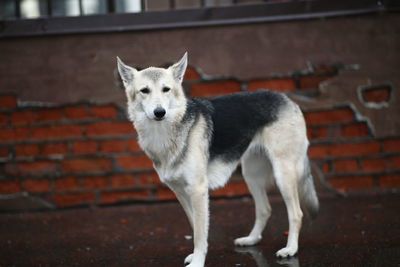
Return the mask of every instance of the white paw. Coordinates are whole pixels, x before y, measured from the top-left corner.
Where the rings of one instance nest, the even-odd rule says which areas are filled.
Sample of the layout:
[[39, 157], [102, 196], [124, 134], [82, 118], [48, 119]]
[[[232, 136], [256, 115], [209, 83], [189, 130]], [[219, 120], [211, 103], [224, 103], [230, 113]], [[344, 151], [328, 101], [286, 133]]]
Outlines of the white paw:
[[199, 253], [197, 254], [193, 253], [186, 257], [185, 262], [184, 260], [185, 264], [189, 264], [188, 263], [190, 264], [185, 266], [187, 267], [204, 267], [205, 261], [205, 254]]
[[244, 237], [238, 238], [234, 240], [234, 244], [238, 246], [252, 246], [256, 244], [261, 240], [261, 236], [256, 237], [246, 236], [248, 237]]
[[185, 266], [186, 264], [190, 264], [192, 261], [193, 257], [193, 253], [189, 255], [185, 258], [184, 262]]
[[276, 251], [276, 256], [278, 257], [282, 257], [282, 258], [294, 256], [297, 252], [297, 248], [291, 247], [287, 247], [280, 249], [277, 253]]

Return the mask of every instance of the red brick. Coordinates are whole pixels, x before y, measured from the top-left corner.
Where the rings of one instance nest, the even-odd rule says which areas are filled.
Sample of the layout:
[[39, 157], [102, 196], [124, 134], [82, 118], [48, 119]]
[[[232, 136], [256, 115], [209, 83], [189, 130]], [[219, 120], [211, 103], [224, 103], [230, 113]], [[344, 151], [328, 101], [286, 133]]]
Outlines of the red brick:
[[367, 102], [373, 102], [377, 103], [381, 102], [385, 102], [389, 101], [390, 97], [390, 88], [386, 87], [381, 87], [383, 88], [379, 88], [367, 89], [362, 92], [363, 99]]
[[8, 146], [0, 146], [0, 157], [8, 157], [9, 153], [9, 149]]
[[244, 182], [230, 182], [225, 186], [216, 190], [211, 193], [214, 196], [229, 196], [240, 195], [249, 194], [248, 188]]
[[75, 205], [91, 203], [94, 202], [94, 193], [88, 192], [84, 193], [70, 193], [56, 194], [52, 195], [52, 199], [55, 204], [60, 207], [63, 206], [71, 206]]
[[392, 156], [388, 159], [390, 159], [390, 165], [391, 169], [400, 169], [400, 155], [394, 155], [396, 156]]
[[110, 176], [110, 178], [111, 186], [115, 188], [122, 187], [130, 187], [134, 185], [134, 178], [132, 174], [117, 174]]
[[359, 122], [361, 123], [356, 123], [342, 126], [342, 136], [347, 137], [358, 137], [367, 136], [369, 135], [369, 131], [366, 123], [364, 122]]
[[380, 152], [380, 143], [377, 141], [367, 141], [365, 142], [339, 143], [331, 144], [311, 145], [309, 149], [309, 153], [310, 157], [314, 157], [337, 156], [344, 156], [365, 155], [374, 154]]
[[251, 91], [252, 90], [261, 89], [261, 88], [265, 89], [280, 90], [292, 90], [296, 88], [295, 82], [293, 78], [274, 78], [270, 79], [266, 79], [252, 80], [248, 82], [248, 86], [247, 89]]
[[390, 138], [392, 139], [387, 139], [383, 141], [384, 146], [384, 150], [387, 152], [389, 152], [400, 151], [400, 138]]
[[28, 178], [23, 181], [24, 187], [25, 190], [29, 192], [35, 193], [48, 192], [50, 191], [50, 184], [49, 180], [45, 179], [34, 179]]
[[382, 175], [379, 180], [379, 183], [381, 187], [400, 187], [400, 174], [388, 174], [386, 175]]
[[99, 171], [110, 170], [111, 168], [111, 162], [109, 159], [103, 158], [74, 158], [72, 159], [66, 159], [61, 162], [61, 167], [62, 171], [69, 172], [91, 171]]
[[137, 152], [142, 151], [142, 150], [139, 145], [137, 140], [133, 138], [128, 138], [130, 139], [126, 139], [127, 147], [127, 151], [132, 152]]
[[46, 109], [38, 110], [38, 120], [41, 121], [58, 121], [62, 119], [63, 117], [63, 113], [61, 109], [59, 108], [48, 108]]
[[65, 154], [67, 154], [67, 149], [68, 151], [67, 144], [65, 143], [45, 143], [47, 144], [43, 144], [42, 147], [41, 153], [44, 155]]
[[334, 167], [335, 171], [339, 172], [343, 172], [354, 171], [358, 170], [358, 164], [357, 160], [353, 159], [342, 159], [338, 160], [335, 160], [334, 163]]
[[8, 125], [8, 114], [0, 114], [0, 126], [3, 127]]
[[40, 127], [32, 128], [32, 138], [39, 139], [61, 138], [82, 136], [83, 134], [82, 129], [80, 125], [53, 125], [51, 126], [44, 126]]
[[335, 70], [337, 70], [335, 66], [322, 64], [317, 64], [319, 65], [313, 65], [312, 68], [314, 72], [319, 73], [325, 72], [329, 72], [332, 73], [337, 71]]
[[57, 178], [55, 181], [54, 186], [55, 190], [59, 191], [66, 190], [73, 190], [78, 188], [78, 182], [77, 178], [72, 176], [68, 176], [68, 177]]
[[338, 122], [348, 122], [353, 120], [354, 119], [354, 115], [352, 110], [351, 109], [346, 107], [347, 108], [338, 108], [330, 110], [313, 111], [309, 111], [304, 113], [305, 118], [308, 125], [322, 124]]
[[328, 162], [326, 162], [322, 164], [322, 168], [321, 168], [324, 173], [329, 173], [331, 168], [330, 167], [330, 163]]
[[25, 127], [19, 127], [15, 128], [5, 129], [0, 129], [0, 140], [3, 141], [7, 141], [20, 140], [29, 138], [29, 129]]
[[152, 163], [151, 161], [147, 156], [143, 155], [123, 155], [125, 156], [121, 156], [117, 157], [117, 162], [119, 166], [125, 169], [145, 169], [150, 168], [152, 167]]
[[300, 89], [313, 89], [318, 88], [320, 83], [328, 79], [335, 77], [335, 75], [329, 74], [327, 75], [313, 75], [301, 76], [299, 80], [299, 83]]
[[200, 75], [194, 67], [188, 66], [185, 73], [184, 78], [184, 80], [199, 80], [201, 78]]
[[332, 155], [339, 156], [360, 155], [365, 155], [372, 154], [380, 152], [380, 143], [376, 141], [366, 141], [368, 142], [346, 143], [338, 144], [334, 144], [329, 147], [330, 154]]
[[21, 191], [20, 181], [16, 179], [14, 180], [0, 181], [0, 194], [7, 194], [19, 192]]
[[313, 135], [314, 135], [313, 130], [315, 129], [308, 127], [307, 126], [306, 131], [307, 139], [309, 140], [314, 138]]
[[6, 168], [5, 169], [8, 174], [18, 175], [19, 174], [51, 174], [57, 171], [57, 163], [50, 161], [35, 161], [31, 162], [10, 162], [6, 164]]
[[86, 177], [82, 178], [82, 185], [84, 188], [93, 189], [98, 189], [107, 187], [107, 181], [105, 177], [101, 176], [88, 176], [90, 177]]
[[34, 156], [39, 154], [39, 146], [36, 144], [18, 144], [14, 146], [15, 152], [17, 157], [30, 156]]
[[150, 195], [150, 190], [146, 189], [141, 189], [143, 190], [135, 190], [125, 191], [127, 190], [121, 191], [105, 192], [101, 193], [101, 202], [104, 203], [113, 203], [121, 201], [133, 200], [142, 199], [147, 199]]
[[176, 199], [176, 197], [173, 191], [166, 187], [159, 187], [161, 188], [157, 188], [156, 193], [156, 198], [159, 200], [167, 200]]
[[72, 147], [73, 153], [78, 154], [85, 154], [96, 153], [97, 151], [97, 141], [93, 140], [84, 140], [82, 141], [76, 141], [72, 143]]
[[105, 140], [100, 143], [100, 151], [103, 152], [121, 152], [127, 150], [125, 149], [126, 147], [125, 140], [121, 139], [117, 139], [115, 140]]
[[328, 127], [319, 127], [315, 128], [312, 128], [311, 138], [314, 139], [320, 139], [327, 138], [328, 136]]
[[17, 106], [17, 99], [15, 95], [11, 94], [0, 94], [0, 108], [13, 108]]
[[330, 125], [330, 127], [328, 127], [327, 139], [328, 138], [337, 138], [342, 137], [341, 130], [339, 126], [335, 125]]
[[64, 108], [64, 112], [66, 117], [72, 119], [76, 119], [87, 118], [89, 117], [88, 108], [89, 107], [83, 106], [70, 106]]
[[373, 180], [371, 176], [351, 176], [347, 177], [338, 177], [330, 178], [329, 181], [335, 188], [342, 190], [348, 189], [352, 189], [371, 188], [373, 185]]
[[24, 124], [28, 124], [32, 123], [36, 121], [36, 114], [34, 111], [28, 110], [22, 110], [20, 111], [16, 111], [12, 113], [11, 114], [10, 119], [11, 117], [11, 123], [14, 125]]
[[97, 136], [112, 135], [127, 134], [131, 134], [135, 133], [132, 123], [131, 123], [127, 121], [125, 122], [99, 122], [88, 124], [86, 127], [88, 136]]
[[138, 174], [138, 178], [137, 181], [139, 185], [156, 185], [161, 184], [160, 180], [157, 174], [158, 173], [152, 172], [140, 172], [142, 173]]
[[93, 117], [100, 118], [115, 118], [117, 114], [116, 108], [115, 105], [110, 104], [110, 105], [93, 106], [91, 107], [92, 115]]
[[366, 158], [362, 160], [362, 164], [363, 170], [367, 171], [371, 171], [382, 170], [386, 168], [386, 160], [382, 158]]
[[318, 158], [327, 156], [329, 153], [329, 145], [311, 145], [309, 148], [308, 153], [311, 158]]
[[232, 93], [240, 91], [241, 86], [240, 82], [231, 80], [228, 80], [224, 81], [202, 82], [193, 84], [190, 89], [190, 96], [210, 96], [226, 94]]

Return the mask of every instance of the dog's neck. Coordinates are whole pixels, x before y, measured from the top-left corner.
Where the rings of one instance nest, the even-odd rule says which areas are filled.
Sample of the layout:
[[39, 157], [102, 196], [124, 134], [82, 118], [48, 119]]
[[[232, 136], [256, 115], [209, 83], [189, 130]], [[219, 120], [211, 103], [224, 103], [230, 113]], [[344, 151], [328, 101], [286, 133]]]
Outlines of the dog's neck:
[[152, 160], [155, 166], [158, 166], [171, 164], [185, 148], [188, 131], [183, 130], [181, 126], [186, 110], [186, 102], [185, 107], [175, 115], [173, 119], [166, 119], [162, 121], [155, 121], [143, 116], [140, 118], [132, 118], [135, 127], [138, 134], [139, 145]]

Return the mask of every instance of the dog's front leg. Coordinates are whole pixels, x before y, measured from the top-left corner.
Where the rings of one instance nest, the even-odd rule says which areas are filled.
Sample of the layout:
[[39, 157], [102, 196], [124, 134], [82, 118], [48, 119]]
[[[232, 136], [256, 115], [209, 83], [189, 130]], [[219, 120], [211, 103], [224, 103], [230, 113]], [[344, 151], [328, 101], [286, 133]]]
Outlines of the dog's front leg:
[[185, 212], [189, 221], [191, 227], [193, 230], [193, 214], [192, 209], [190, 196], [185, 187], [184, 185], [183, 187], [180, 183], [174, 182], [168, 182], [167, 185], [175, 194], [178, 200]]
[[185, 263], [190, 262], [189, 267], [203, 267], [205, 263], [205, 260], [207, 252], [208, 242], [207, 244], [209, 221], [209, 209], [208, 186], [204, 179], [203, 182], [195, 184], [189, 187], [190, 192], [190, 196], [193, 215], [193, 226], [194, 246], [194, 250], [193, 254], [186, 258]]

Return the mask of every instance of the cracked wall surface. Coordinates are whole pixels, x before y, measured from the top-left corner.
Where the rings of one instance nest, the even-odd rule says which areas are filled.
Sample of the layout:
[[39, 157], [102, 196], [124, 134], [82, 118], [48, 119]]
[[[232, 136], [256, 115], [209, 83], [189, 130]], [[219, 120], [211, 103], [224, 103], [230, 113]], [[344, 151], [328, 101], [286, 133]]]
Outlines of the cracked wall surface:
[[[260, 88], [267, 88], [285, 92], [303, 108], [308, 125], [308, 133], [311, 141], [310, 154], [317, 168], [323, 172], [325, 181], [342, 191], [369, 190], [394, 190], [400, 187], [400, 122], [397, 117], [400, 113], [399, 89], [400, 81], [400, 18], [396, 13], [312, 20], [198, 28], [174, 30], [14, 38], [0, 40], [0, 196], [0, 206], [14, 196], [13, 202], [17, 207], [23, 203], [34, 208], [65, 207], [80, 205], [104, 205], [128, 201], [161, 200], [174, 198], [170, 191], [160, 184], [148, 161], [136, 144], [134, 130], [126, 119], [124, 110], [126, 101], [116, 70], [116, 55], [129, 64], [143, 67], [177, 60], [185, 51], [189, 52], [189, 67], [186, 73], [184, 86], [188, 96], [210, 96]], [[213, 192], [214, 196], [235, 196], [249, 193], [241, 178], [235, 176], [227, 187]]]

